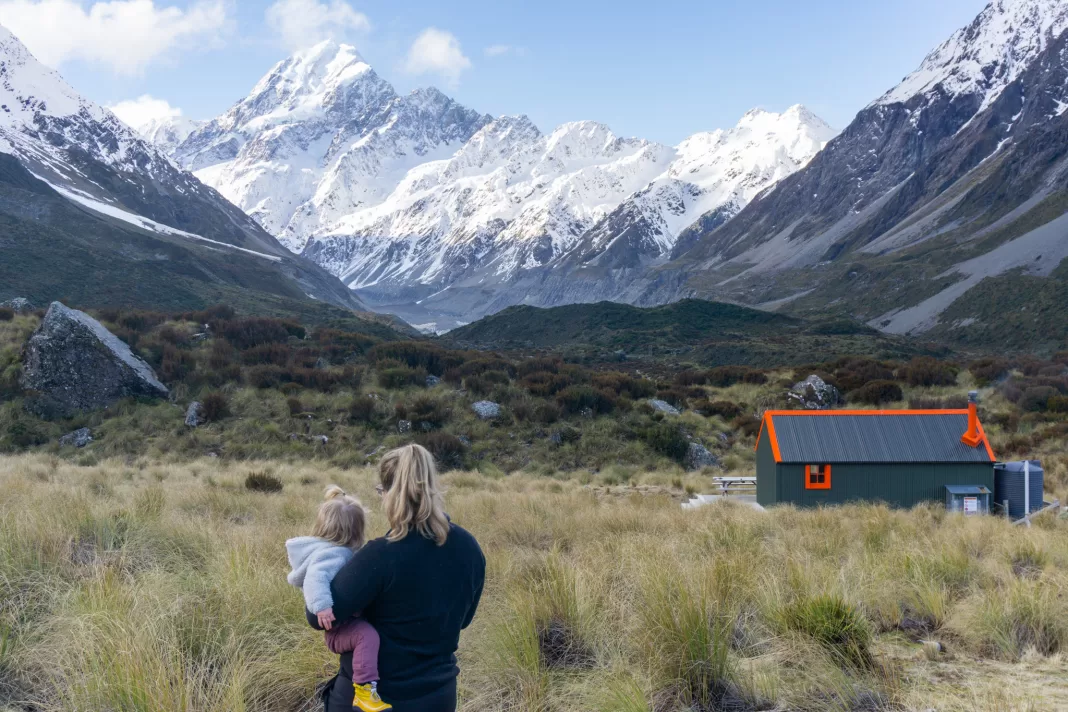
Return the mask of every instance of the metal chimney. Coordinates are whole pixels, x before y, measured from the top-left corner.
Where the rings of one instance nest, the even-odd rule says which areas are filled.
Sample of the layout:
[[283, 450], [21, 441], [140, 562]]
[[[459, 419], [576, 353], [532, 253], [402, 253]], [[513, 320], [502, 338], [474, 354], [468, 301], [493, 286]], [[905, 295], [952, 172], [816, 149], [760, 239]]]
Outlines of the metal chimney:
[[970, 447], [978, 447], [982, 442], [982, 437], [979, 432], [979, 422], [977, 413], [978, 395], [977, 391], [969, 391], [968, 418], [968, 428], [960, 440]]

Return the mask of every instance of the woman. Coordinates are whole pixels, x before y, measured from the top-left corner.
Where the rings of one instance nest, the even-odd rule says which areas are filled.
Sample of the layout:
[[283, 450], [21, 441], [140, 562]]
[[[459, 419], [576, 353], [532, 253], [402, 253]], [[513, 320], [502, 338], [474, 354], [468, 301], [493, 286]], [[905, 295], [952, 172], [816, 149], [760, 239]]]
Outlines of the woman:
[[[458, 668], [455, 655], [461, 630], [471, 623], [482, 593], [485, 575], [485, 559], [473, 535], [448, 521], [438, 487], [433, 457], [425, 448], [412, 444], [388, 452], [381, 461], [379, 490], [390, 529], [386, 537], [369, 542], [338, 572], [331, 585], [335, 620], [342, 622], [358, 614], [376, 628], [380, 638], [378, 690], [385, 701], [393, 705], [393, 712], [452, 712], [456, 709]], [[342, 655], [339, 673], [322, 694], [327, 712], [351, 712], [353, 704], [352, 653]], [[317, 617], [308, 611], [308, 623], [319, 629]]]

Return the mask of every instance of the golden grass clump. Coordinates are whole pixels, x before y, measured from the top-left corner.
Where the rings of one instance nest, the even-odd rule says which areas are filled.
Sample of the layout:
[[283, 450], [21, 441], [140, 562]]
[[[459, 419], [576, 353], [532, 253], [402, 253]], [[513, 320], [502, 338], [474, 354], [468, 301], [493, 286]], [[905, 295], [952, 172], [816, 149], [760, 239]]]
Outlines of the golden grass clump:
[[[857, 709], [1055, 709], [1068, 692], [1068, 521], [1045, 517], [1027, 531], [999, 519], [953, 517], [934, 505], [904, 512], [873, 504], [806, 511], [785, 507], [761, 514], [730, 502], [684, 512], [665, 486], [609, 490], [571, 479], [457, 472], [444, 476], [452, 519], [476, 534], [488, 557], [488, 578], [481, 610], [460, 644], [462, 711], [680, 712], [732, 709], [848, 710]], [[317, 462], [286, 467], [208, 459], [179, 464], [125, 458], [81, 466], [47, 455], [0, 458], [0, 709], [217, 712], [316, 709], [315, 686], [332, 675], [337, 661], [304, 621], [300, 594], [286, 584], [285, 538], [309, 531], [323, 483], [333, 482], [373, 503], [373, 470], [332, 468]], [[275, 478], [283, 489], [269, 496], [245, 487], [253, 473]], [[384, 534], [384, 519], [371, 514], [372, 535]], [[946, 679], [968, 680], [968, 692], [944, 684]], [[676, 475], [645, 473], [641, 477], [667, 483]]]

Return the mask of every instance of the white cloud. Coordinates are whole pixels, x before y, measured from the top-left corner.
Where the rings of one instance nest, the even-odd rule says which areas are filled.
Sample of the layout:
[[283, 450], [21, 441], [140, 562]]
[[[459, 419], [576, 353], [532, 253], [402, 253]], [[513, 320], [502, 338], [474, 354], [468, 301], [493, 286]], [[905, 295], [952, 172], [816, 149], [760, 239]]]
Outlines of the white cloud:
[[428, 28], [419, 35], [410, 47], [405, 64], [405, 70], [412, 74], [438, 74], [454, 85], [458, 82], [461, 73], [472, 66], [470, 59], [464, 55], [459, 41], [452, 33], [435, 28]]
[[87, 7], [75, 0], [0, 0], [0, 22], [20, 38], [39, 60], [54, 68], [68, 61], [82, 61], [102, 65], [119, 74], [134, 75], [142, 73], [148, 65], [180, 49], [216, 44], [229, 27], [231, 0], [199, 0], [185, 9], [175, 6], [157, 6], [154, 0], [114, 0], [94, 2]]
[[183, 112], [180, 108], [171, 106], [166, 100], [158, 99], [146, 94], [136, 99], [122, 101], [108, 107], [116, 116], [130, 127], [139, 130], [156, 120], [181, 117]]
[[521, 56], [526, 55], [526, 48], [512, 45], [502, 44], [495, 44], [484, 48], [484, 54], [488, 57], [498, 57], [510, 54]]
[[293, 50], [305, 48], [325, 39], [342, 40], [346, 34], [353, 31], [364, 32], [370, 29], [370, 22], [366, 15], [354, 9], [349, 3], [342, 0], [332, 0], [329, 4], [315, 0], [278, 0], [266, 9], [266, 23], [279, 37], [286, 47]]

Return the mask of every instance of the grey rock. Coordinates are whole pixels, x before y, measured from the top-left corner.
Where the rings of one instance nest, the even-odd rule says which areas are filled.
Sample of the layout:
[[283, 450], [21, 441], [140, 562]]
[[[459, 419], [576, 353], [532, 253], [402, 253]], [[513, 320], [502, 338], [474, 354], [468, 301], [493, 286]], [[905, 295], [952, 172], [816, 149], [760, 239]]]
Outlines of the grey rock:
[[842, 397], [837, 388], [827, 383], [817, 375], [810, 375], [809, 377], [793, 386], [786, 396], [802, 405], [807, 409], [816, 410], [832, 408], [842, 402]]
[[684, 466], [689, 471], [693, 471], [702, 469], [706, 467], [714, 466], [718, 464], [718, 459], [709, 450], [699, 443], [691, 442], [688, 450], [684, 459]]
[[58, 443], [62, 446], [70, 446], [78, 448], [83, 448], [94, 441], [89, 428], [81, 428], [61, 437]]
[[403, 434], [411, 432], [412, 428], [412, 422], [408, 420], [399, 420], [397, 426], [399, 433]]
[[313, 441], [319, 444], [324, 446], [328, 444], [329, 440], [328, 436], [324, 435], [318, 435], [313, 437]]
[[419, 424], [419, 429], [423, 432], [428, 432], [433, 431], [434, 427], [433, 423], [426, 421], [421, 421]]
[[202, 406], [200, 402], [194, 400], [189, 406], [186, 412], [185, 419], [185, 425], [194, 428], [198, 427], [204, 423], [205, 421], [202, 414]]
[[29, 300], [23, 297], [17, 297], [0, 304], [0, 306], [12, 309], [16, 314], [25, 314], [33, 311], [35, 307]]
[[132, 352], [127, 344], [121, 341], [93, 318], [82, 312], [71, 309], [58, 302], [53, 302], [41, 324], [27, 342], [21, 386], [36, 393], [30, 405], [42, 415], [68, 417], [78, 412], [102, 409], [125, 397], [145, 397], [166, 398], [170, 392], [158, 379], [150, 366]]
[[486, 400], [473, 403], [472, 409], [480, 419], [485, 420], [495, 419], [501, 415], [501, 408], [499, 404]]
[[557, 431], [558, 432], [553, 432], [550, 436], [550, 442], [554, 445], [558, 446], [563, 444], [563, 437], [561, 433]]
[[323, 370], [330, 368], [330, 363], [327, 359], [323, 357], [318, 357], [314, 365], [314, 369]]
[[472, 444], [472, 442], [467, 436], [461, 435], [456, 438], [466, 447], [470, 447]]
[[580, 410], [580, 416], [585, 419], [592, 419], [594, 416], [594, 412], [591, 408], [587, 407]]
[[427, 388], [431, 388], [436, 386], [440, 384], [442, 380], [438, 377], [433, 375], [428, 375], [425, 380], [425, 384]]
[[654, 408], [654, 410], [670, 415], [679, 415], [681, 414], [679, 410], [665, 401], [657, 399], [650, 399], [648, 402], [650, 406]]

